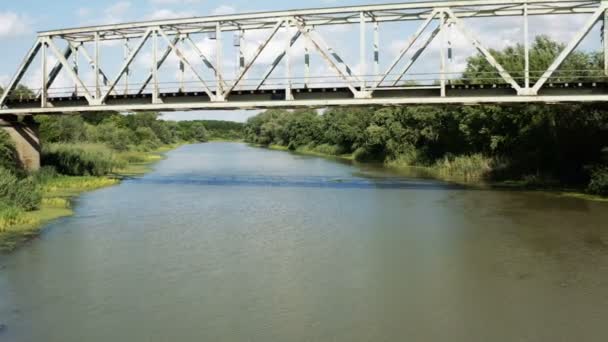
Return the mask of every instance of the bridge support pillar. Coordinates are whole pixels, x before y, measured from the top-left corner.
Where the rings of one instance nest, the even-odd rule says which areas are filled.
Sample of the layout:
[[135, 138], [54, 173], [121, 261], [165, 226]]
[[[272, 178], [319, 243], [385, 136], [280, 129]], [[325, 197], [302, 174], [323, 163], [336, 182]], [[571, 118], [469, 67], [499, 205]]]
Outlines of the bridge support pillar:
[[18, 158], [21, 165], [26, 171], [36, 171], [40, 168], [41, 162], [41, 148], [38, 130], [38, 124], [31, 115], [21, 117], [21, 119], [15, 115], [2, 115], [0, 118], [0, 128], [8, 133], [14, 143]]

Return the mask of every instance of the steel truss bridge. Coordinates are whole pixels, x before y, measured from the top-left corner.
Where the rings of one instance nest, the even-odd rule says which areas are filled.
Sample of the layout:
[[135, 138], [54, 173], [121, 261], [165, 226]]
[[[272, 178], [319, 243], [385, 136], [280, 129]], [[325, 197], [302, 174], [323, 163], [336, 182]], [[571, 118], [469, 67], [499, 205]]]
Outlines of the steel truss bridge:
[[[556, 75], [561, 65], [598, 23], [603, 22], [602, 37], [608, 37], [608, 0], [457, 0], [453, 1], [420, 2], [253, 13], [129, 23], [40, 32], [0, 99], [0, 114], [38, 114], [103, 111], [247, 109], [282, 107], [286, 108], [355, 105], [455, 104], [608, 101], [608, 58], [604, 58], [604, 65], [597, 79], [564, 83]], [[529, 22], [541, 16], [575, 16], [587, 17], [562, 51], [546, 70], [530, 70]], [[506, 70], [470, 27], [470, 18], [491, 21], [499, 17], [518, 18], [524, 47], [525, 70]], [[496, 71], [494, 80], [477, 84], [454, 82], [448, 69], [451, 52], [449, 32], [456, 29]], [[408, 38], [404, 35], [400, 51], [385, 70], [380, 70], [380, 60], [388, 48], [380, 44], [379, 37], [383, 24], [409, 21], [418, 27]], [[411, 67], [435, 39], [439, 42], [439, 62], [425, 82], [411, 83]], [[343, 55], [320, 30], [331, 25], [352, 26], [352, 40], [360, 56]], [[42, 75], [32, 94], [24, 94], [18, 87], [33, 68]], [[236, 49], [233, 76], [226, 73], [225, 43], [230, 34]], [[122, 52], [114, 72], [103, 69], [103, 59], [117, 54], [104, 51], [118, 47]], [[253, 52], [248, 55], [244, 52], [245, 40], [252, 33], [262, 36]], [[171, 55], [178, 60], [179, 72], [168, 75], [160, 71]], [[318, 77], [311, 76], [312, 60], [334, 73]], [[53, 85], [61, 73], [74, 84], [69, 88], [58, 88]], [[150, 67], [138, 76], [133, 62], [144, 58]], [[280, 32], [288, 38], [281, 42], [282, 49], [267, 51]], [[303, 39], [305, 46], [302, 56], [294, 56], [293, 46]], [[212, 51], [204, 51], [197, 42], [202, 37], [212, 42]], [[599, 36], [604, 56], [608, 55], [608, 41]], [[270, 62], [259, 61], [263, 53], [274, 53]], [[254, 67], [265, 71], [252, 74]], [[296, 57], [304, 61], [294, 66]], [[92, 77], [84, 77], [85, 72], [92, 73]]]

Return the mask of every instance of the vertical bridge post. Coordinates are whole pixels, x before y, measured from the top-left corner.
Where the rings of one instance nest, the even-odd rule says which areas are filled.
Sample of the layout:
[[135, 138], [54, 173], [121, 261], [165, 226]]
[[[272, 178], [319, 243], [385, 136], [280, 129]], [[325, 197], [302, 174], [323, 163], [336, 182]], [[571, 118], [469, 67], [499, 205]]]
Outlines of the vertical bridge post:
[[24, 169], [28, 171], [36, 171], [40, 169], [41, 161], [41, 148], [38, 130], [38, 124], [31, 115], [23, 116], [20, 121], [18, 115], [2, 115], [0, 118], [0, 129], [8, 133], [14, 143], [19, 162]]

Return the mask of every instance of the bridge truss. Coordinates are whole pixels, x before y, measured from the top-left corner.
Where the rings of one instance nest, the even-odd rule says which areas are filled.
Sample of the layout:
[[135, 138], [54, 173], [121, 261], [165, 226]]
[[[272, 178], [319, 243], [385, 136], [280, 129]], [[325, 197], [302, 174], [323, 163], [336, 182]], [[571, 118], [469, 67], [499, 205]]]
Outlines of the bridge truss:
[[[608, 101], [608, 60], [608, 42], [603, 38], [604, 67], [596, 79], [571, 83], [560, 82], [555, 75], [559, 68], [599, 22], [603, 23], [602, 36], [608, 37], [608, 0], [457, 0], [453, 1], [421, 2], [240, 14], [119, 24], [40, 32], [0, 99], [0, 114], [28, 114], [105, 111], [237, 109], [315, 107], [346, 105], [396, 105], [400, 104], [562, 102]], [[565, 47], [546, 70], [530, 70], [529, 22], [541, 16], [587, 16]], [[506, 70], [494, 57], [491, 51], [470, 27], [469, 19], [492, 20], [500, 17], [520, 18], [525, 63], [524, 70]], [[450, 30], [457, 30], [496, 71], [498, 78], [478, 84], [454, 81], [447, 64], [451, 54]], [[380, 59], [387, 47], [380, 44], [379, 34], [384, 24], [410, 21], [418, 26], [410, 37], [404, 38], [397, 56], [381, 70]], [[359, 58], [343, 55], [330, 41], [320, 28], [339, 25], [356, 27], [352, 40], [359, 50]], [[410, 79], [412, 66], [433, 41], [439, 41], [439, 64], [425, 81], [414, 82]], [[238, 49], [234, 75], [228, 75], [224, 53], [228, 34], [233, 36], [233, 46]], [[40, 70], [39, 86], [32, 93], [24, 92], [18, 87], [32, 69]], [[102, 58], [117, 54], [103, 51], [119, 46], [124, 51], [112, 71], [102, 66]], [[326, 76], [312, 77], [310, 73], [313, 53], [328, 72]], [[162, 73], [161, 68], [171, 60], [170, 55], [180, 64], [178, 73]], [[302, 65], [295, 65], [294, 45], [299, 41], [304, 41]], [[245, 52], [245, 39], [252, 33], [260, 38], [250, 53]], [[74, 84], [68, 88], [53, 87], [61, 73]], [[137, 76], [136, 59], [147, 61], [150, 66]], [[211, 49], [201, 48], [201, 37], [212, 43]], [[280, 32], [284, 37], [279, 49], [272, 42], [278, 39]], [[259, 61], [263, 53], [274, 55], [269, 61]], [[263, 72], [251, 72], [255, 67]]]

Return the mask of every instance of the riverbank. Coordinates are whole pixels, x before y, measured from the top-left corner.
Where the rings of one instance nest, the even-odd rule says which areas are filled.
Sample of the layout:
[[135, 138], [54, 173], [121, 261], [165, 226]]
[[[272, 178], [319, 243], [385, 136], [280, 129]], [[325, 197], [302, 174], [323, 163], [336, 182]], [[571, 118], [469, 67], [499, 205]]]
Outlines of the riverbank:
[[[468, 176], [459, 172], [458, 175], [450, 174], [449, 166], [443, 168], [439, 165], [429, 166], [412, 166], [396, 161], [386, 163], [373, 163], [380, 165], [385, 168], [400, 173], [414, 174], [424, 177], [476, 188], [499, 189], [518, 191], [524, 190], [529, 191], [541, 191], [550, 193], [557, 196], [575, 198], [592, 201], [603, 202], [608, 202], [608, 198], [590, 194], [584, 192], [583, 188], [576, 188], [566, 187], [555, 184], [545, 184], [523, 180], [510, 180], [494, 182], [485, 181], [477, 176]], [[258, 144], [249, 144], [252, 146], [305, 155], [322, 157], [351, 163], [368, 164], [372, 164], [355, 160], [354, 154], [334, 154], [324, 153], [318, 150], [307, 147], [300, 147], [295, 150], [291, 150], [286, 146], [273, 144], [266, 146]]]
[[118, 157], [125, 161], [124, 166], [115, 170], [108, 176], [74, 176], [56, 175], [43, 179], [41, 186], [42, 200], [39, 209], [32, 211], [14, 213], [0, 218], [0, 254], [9, 252], [38, 235], [45, 224], [53, 220], [73, 214], [72, 200], [83, 193], [119, 184], [121, 180], [142, 175], [149, 171], [152, 164], [163, 159], [163, 154], [187, 143], [177, 143], [163, 146], [148, 152], [132, 151], [117, 153]]

